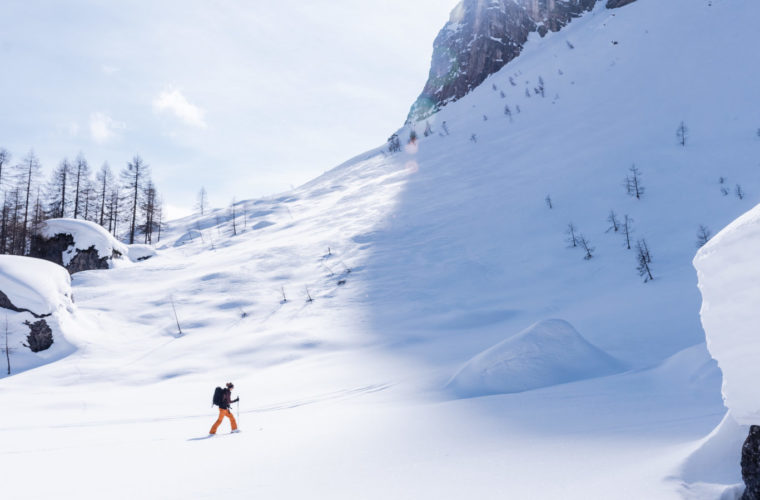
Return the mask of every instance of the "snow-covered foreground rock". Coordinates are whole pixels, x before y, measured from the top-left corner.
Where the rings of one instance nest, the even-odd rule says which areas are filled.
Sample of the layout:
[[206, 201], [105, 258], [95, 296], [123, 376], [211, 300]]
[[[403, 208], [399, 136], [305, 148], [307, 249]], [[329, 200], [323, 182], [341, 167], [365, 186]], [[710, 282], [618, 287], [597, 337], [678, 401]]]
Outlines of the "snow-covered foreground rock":
[[[676, 499], [700, 479], [700, 466], [687, 479], [682, 466], [724, 417], [720, 374], [705, 348], [698, 315], [700, 300], [691, 263], [699, 224], [721, 228], [760, 199], [756, 168], [756, 72], [754, 61], [760, 5], [751, 1], [711, 2], [640, 0], [613, 13], [600, 7], [556, 34], [529, 40], [522, 55], [465, 98], [445, 108], [430, 121], [435, 134], [420, 139], [393, 156], [382, 148], [362, 154], [298, 189], [271, 198], [239, 202], [235, 237], [227, 210], [172, 222], [157, 255], [139, 264], [73, 275], [78, 327], [68, 338], [77, 350], [63, 360], [0, 381], [0, 407], [24, 409], [0, 413], [0, 461], [4, 492], [15, 498], [380, 498]], [[589, 342], [631, 368], [625, 372], [540, 388], [518, 393], [459, 399], [444, 388], [453, 373], [480, 353], [547, 318], [564, 318]], [[242, 433], [204, 439], [217, 414], [210, 404], [214, 386], [234, 381]], [[647, 239], [655, 280], [645, 284], [637, 273], [634, 254], [606, 221], [611, 209], [634, 220], [634, 237]], [[621, 183], [635, 162], [648, 189], [641, 200], [626, 195]], [[593, 243], [592, 259], [564, 241], [569, 222]], [[691, 130], [686, 148], [677, 144], [674, 130], [683, 119]], [[541, 76], [547, 86], [545, 99], [524, 91]], [[731, 90], [716, 91], [730, 76]], [[745, 197], [733, 196], [738, 183]]]
[[717, 491], [742, 491], [743, 485], [729, 486], [741, 482], [739, 465], [743, 444], [751, 425], [760, 425], [760, 391], [757, 384], [760, 379], [760, 339], [758, 332], [760, 317], [760, 206], [756, 206], [726, 227], [700, 250], [694, 260], [699, 279], [699, 286], [703, 299], [700, 315], [706, 333], [709, 352], [717, 361], [723, 375], [722, 390], [724, 402], [729, 411], [723, 421], [685, 464], [684, 478], [710, 484], [702, 488], [711, 488]]
[[3, 354], [0, 373], [0, 378], [60, 359], [73, 350], [65, 335], [77, 326], [71, 315], [75, 313], [69, 275], [64, 268], [44, 260], [20, 256], [2, 255], [0, 259], [0, 305], [3, 316], [0, 320], [0, 348]]
[[699, 286], [703, 299], [700, 315], [707, 335], [707, 346], [723, 373], [723, 394], [725, 402], [735, 420], [744, 425], [760, 424], [760, 340], [760, 206], [757, 206], [733, 222], [702, 248], [693, 261], [699, 275]]

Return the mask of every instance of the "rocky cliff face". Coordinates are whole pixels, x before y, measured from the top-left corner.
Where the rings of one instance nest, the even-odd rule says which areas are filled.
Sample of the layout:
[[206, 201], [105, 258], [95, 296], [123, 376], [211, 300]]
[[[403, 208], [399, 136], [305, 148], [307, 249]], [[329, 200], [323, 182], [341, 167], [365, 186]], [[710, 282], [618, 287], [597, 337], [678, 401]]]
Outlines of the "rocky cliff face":
[[[592, 9], [599, 0], [461, 0], [451, 13], [450, 19], [435, 39], [431, 67], [428, 80], [420, 96], [412, 106], [406, 123], [423, 119], [437, 111], [442, 105], [461, 98], [510, 61], [519, 55], [530, 33], [537, 32], [543, 37], [548, 31], [558, 31], [574, 18]], [[606, 6], [612, 8], [623, 6], [636, 0], [608, 0]]]

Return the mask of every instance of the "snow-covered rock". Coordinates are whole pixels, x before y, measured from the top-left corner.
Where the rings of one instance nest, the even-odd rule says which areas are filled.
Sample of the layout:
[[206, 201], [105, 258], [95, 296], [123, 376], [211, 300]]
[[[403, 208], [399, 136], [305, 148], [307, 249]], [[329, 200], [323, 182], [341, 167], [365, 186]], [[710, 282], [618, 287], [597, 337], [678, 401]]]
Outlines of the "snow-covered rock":
[[700, 315], [707, 339], [707, 346], [723, 373], [723, 397], [726, 405], [731, 411], [734, 419], [742, 425], [760, 424], [760, 338], [758, 327], [760, 323], [760, 204], [735, 220], [699, 250], [693, 262], [698, 274], [699, 286], [703, 300]]
[[149, 259], [157, 254], [156, 250], [152, 246], [143, 244], [133, 244], [127, 246], [127, 254], [129, 258], [132, 262], [136, 262]]
[[478, 354], [465, 364], [447, 384], [457, 394], [464, 397], [472, 397], [493, 394], [518, 392], [590, 378], [608, 375], [621, 371], [624, 367], [621, 363], [583, 338], [568, 322], [558, 319], [550, 319], [536, 323], [514, 336]]
[[128, 254], [128, 247], [116, 240], [111, 234], [98, 224], [86, 220], [61, 218], [48, 220], [43, 223], [38, 233], [33, 236], [30, 251], [31, 256], [45, 259], [63, 266], [72, 274], [76, 272], [93, 269], [108, 269], [112, 260]]
[[70, 276], [62, 267], [41, 259], [27, 257], [7, 255], [0, 255], [0, 291], [17, 310], [31, 311], [37, 317], [50, 315], [62, 308], [68, 308], [72, 304], [71, 283]]
[[69, 274], [63, 267], [41, 259], [20, 256], [0, 255], [0, 310], [3, 314], [2, 330], [4, 335], [3, 348], [6, 342], [11, 355], [4, 359], [9, 366], [2, 372], [4, 376], [9, 370], [12, 374], [59, 359], [73, 351], [73, 347], [67, 341], [63, 333], [65, 329], [73, 326], [70, 318], [73, 311], [73, 299]]

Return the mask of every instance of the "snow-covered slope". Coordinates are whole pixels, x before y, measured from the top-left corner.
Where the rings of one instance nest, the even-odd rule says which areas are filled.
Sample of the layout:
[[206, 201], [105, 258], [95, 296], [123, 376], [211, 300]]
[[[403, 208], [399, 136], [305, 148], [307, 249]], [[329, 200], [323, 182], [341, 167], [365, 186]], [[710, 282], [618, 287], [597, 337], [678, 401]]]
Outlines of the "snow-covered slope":
[[[2, 486], [17, 497], [215, 498], [221, 495], [272, 498], [677, 498], [683, 486], [672, 479], [684, 459], [723, 417], [719, 375], [704, 348], [698, 314], [700, 301], [691, 265], [699, 225], [720, 228], [760, 199], [755, 161], [757, 150], [756, 59], [758, 4], [753, 1], [640, 0], [612, 13], [601, 6], [557, 33], [529, 40], [523, 53], [472, 93], [433, 116], [433, 135], [423, 138], [424, 123], [416, 125], [420, 139], [393, 156], [382, 148], [364, 153], [290, 193], [236, 204], [235, 233], [227, 210], [172, 222], [156, 256], [136, 266], [76, 274], [72, 279], [82, 326], [70, 340], [78, 349], [65, 360], [0, 381], [0, 404], [27, 410], [2, 413], [0, 470], [11, 472]], [[452, 373], [477, 354], [547, 317], [569, 321], [590, 342], [633, 368], [628, 372], [512, 394], [460, 399], [443, 390]], [[213, 387], [232, 379], [240, 396], [241, 435], [202, 439], [216, 416], [209, 406]], [[647, 239], [655, 280], [644, 284], [619, 231], [607, 231], [609, 210], [633, 218], [633, 237]], [[647, 190], [641, 200], [627, 196], [621, 183], [635, 162]], [[569, 222], [596, 248], [591, 260], [564, 241]], [[685, 148], [677, 143], [674, 131], [683, 120], [690, 130]], [[542, 77], [546, 97], [530, 92]], [[742, 185], [743, 200], [733, 194], [736, 184]], [[38, 481], [38, 470], [49, 471], [45, 482]]]

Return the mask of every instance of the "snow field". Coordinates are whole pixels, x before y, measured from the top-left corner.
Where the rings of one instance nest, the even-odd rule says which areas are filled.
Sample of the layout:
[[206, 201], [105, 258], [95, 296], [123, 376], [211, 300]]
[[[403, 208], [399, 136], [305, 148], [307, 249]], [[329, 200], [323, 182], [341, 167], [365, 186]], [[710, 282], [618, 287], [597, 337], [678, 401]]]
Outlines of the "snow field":
[[[760, 184], [754, 172], [757, 67], [745, 49], [756, 45], [758, 4], [748, 2], [639, 1], [615, 12], [600, 7], [556, 34], [531, 40], [522, 56], [465, 98], [449, 106], [430, 120], [437, 133], [445, 119], [452, 134], [422, 138], [416, 146], [392, 157], [379, 149], [360, 155], [293, 192], [237, 204], [246, 224], [235, 237], [226, 210], [174, 221], [157, 256], [133, 266], [74, 275], [78, 327], [66, 337], [78, 350], [63, 360], [0, 381], [0, 402], [24, 411], [3, 412], [0, 422], [0, 469], [11, 472], [3, 487], [16, 497], [217, 498], [225, 494], [269, 498], [587, 498], [676, 499], [690, 491], [702, 499], [738, 480], [738, 470], [727, 466], [721, 484], [705, 484], [708, 464], [687, 470], [682, 465], [723, 417], [719, 372], [705, 350], [698, 314], [700, 302], [691, 263], [699, 223], [717, 230], [760, 199]], [[471, 358], [549, 317], [570, 323], [591, 343], [632, 368], [626, 372], [517, 393], [458, 399], [443, 389], [447, 381]], [[654, 282], [643, 284], [619, 234], [606, 232], [609, 209], [633, 217], [636, 238], [645, 237], [653, 253]], [[209, 401], [214, 387], [231, 380], [241, 398], [241, 434], [201, 440], [217, 416]], [[565, 245], [564, 229], [572, 221], [597, 249], [590, 261]], [[632, 162], [640, 168], [647, 191], [642, 201], [627, 197], [621, 184]], [[745, 200], [720, 194], [719, 176], [744, 186]], [[524, 98], [525, 83], [542, 75], [548, 96]], [[676, 144], [675, 129], [683, 119], [692, 133], [685, 149]], [[504, 104], [522, 107], [511, 123], [503, 113]], [[511, 373], [510, 384], [528, 382], [527, 372]], [[507, 92], [505, 100], [490, 88], [492, 81]], [[171, 303], [176, 307], [183, 334], [178, 333]], [[519, 75], [517, 89], [508, 85], [509, 75]], [[37, 470], [51, 471], [44, 482], [37, 479]], [[550, 211], [543, 201], [548, 193], [555, 203]]]

